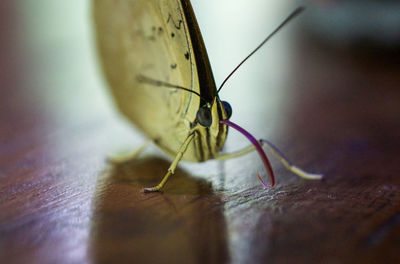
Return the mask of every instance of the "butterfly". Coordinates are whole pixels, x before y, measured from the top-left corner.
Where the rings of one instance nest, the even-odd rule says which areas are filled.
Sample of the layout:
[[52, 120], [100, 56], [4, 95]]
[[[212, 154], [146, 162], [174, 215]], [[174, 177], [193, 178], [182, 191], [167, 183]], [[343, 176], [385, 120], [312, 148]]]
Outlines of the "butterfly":
[[[269, 174], [271, 183], [266, 184], [258, 174], [257, 177], [265, 187], [273, 186], [275, 182], [274, 174], [269, 161], [262, 147], [264, 145], [269, 148], [288, 169], [300, 176], [309, 179], [320, 179], [323, 175], [307, 173], [295, 166], [271, 143], [265, 140], [257, 140], [250, 133], [230, 120], [232, 109], [229, 103], [219, 98], [219, 92], [231, 75], [268, 40], [288, 22], [302, 12], [304, 8], [298, 8], [287, 18], [254, 50], [239, 64], [217, 89], [204, 43], [190, 1], [185, 0], [93, 0], [93, 9], [97, 43], [102, 65], [108, 84], [117, 105], [121, 113], [167, 154], [174, 158], [171, 165], [159, 184], [150, 188], [144, 188], [144, 192], [160, 191], [173, 173], [180, 160], [200, 162], [212, 159], [222, 160], [242, 155], [254, 150], [258, 152]], [[228, 127], [234, 128], [246, 136], [253, 143], [249, 147], [230, 154], [221, 154], [227, 135]]]

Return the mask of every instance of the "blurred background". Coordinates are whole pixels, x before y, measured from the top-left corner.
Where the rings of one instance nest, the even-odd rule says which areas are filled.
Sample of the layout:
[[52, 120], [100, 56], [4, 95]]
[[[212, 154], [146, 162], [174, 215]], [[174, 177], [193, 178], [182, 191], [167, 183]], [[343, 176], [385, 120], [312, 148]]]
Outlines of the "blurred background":
[[[383, 186], [382, 193], [356, 199], [369, 199], [392, 192], [398, 197], [398, 181], [392, 181], [398, 173], [399, 123], [400, 4], [396, 1], [339, 1], [193, 0], [192, 4], [205, 42], [217, 85], [293, 10], [301, 4], [306, 6], [306, 11], [288, 25], [237, 71], [220, 93], [221, 99], [229, 101], [233, 108], [233, 120], [257, 136], [270, 139], [307, 169], [328, 175], [323, 185], [313, 185], [325, 190], [322, 200], [330, 201], [343, 190], [334, 189], [338, 182], [344, 182], [350, 186]], [[102, 231], [93, 231], [102, 219], [102, 202], [114, 189], [108, 189], [109, 181], [100, 181], [107, 155], [119, 150], [134, 149], [146, 138], [119, 115], [110, 96], [97, 61], [96, 45], [93, 40], [90, 0], [36, 0], [32, 1], [0, 1], [0, 262], [7, 259], [9, 263], [81, 263], [104, 259], [93, 248], [93, 238]], [[259, 203], [263, 199], [255, 174], [264, 170], [257, 156], [250, 154], [239, 161], [227, 161], [222, 165], [213, 161], [202, 164], [182, 163], [181, 168], [192, 177], [204, 179], [212, 186], [209, 194], [219, 213], [218, 218], [225, 229], [222, 262], [243, 263], [286, 260], [326, 260], [329, 250], [340, 248], [341, 235], [338, 240], [330, 240], [329, 226], [316, 231], [322, 239], [311, 255], [303, 246], [315, 239], [300, 236], [294, 239], [296, 221], [306, 217], [313, 199], [301, 196], [297, 201], [302, 211], [290, 221], [286, 202], [294, 201], [282, 199], [271, 208]], [[268, 192], [270, 202], [283, 195], [318, 192], [292, 176], [288, 175], [277, 162], [272, 161], [281, 177], [277, 189]], [[243, 135], [230, 131], [225, 151], [235, 150], [248, 144]], [[399, 245], [398, 241], [386, 244], [385, 256], [389, 258]], [[357, 235], [353, 245], [338, 251], [348, 255], [357, 241], [367, 235], [368, 231]], [[395, 198], [384, 214], [390, 218], [399, 204]], [[136, 193], [149, 182], [135, 182], [130, 194]], [[284, 252], [287, 246], [300, 249], [297, 256]], [[177, 193], [170, 199], [184, 203], [186, 196]], [[273, 229], [275, 221], [288, 224], [289, 228]], [[333, 209], [326, 217], [333, 222], [335, 212], [343, 211]], [[215, 208], [206, 203], [200, 209], [212, 212]], [[131, 200], [144, 202], [147, 198], [138, 194]], [[291, 231], [287, 238], [271, 242], [270, 238], [285, 237], [285, 231]], [[162, 156], [159, 150], [152, 148], [149, 153]], [[266, 207], [276, 214], [271, 216], [265, 214]], [[266, 231], [265, 241], [256, 234]], [[265, 247], [260, 251], [255, 250], [260, 243]], [[372, 223], [388, 220], [383, 216]], [[197, 260], [204, 260], [199, 252]]]

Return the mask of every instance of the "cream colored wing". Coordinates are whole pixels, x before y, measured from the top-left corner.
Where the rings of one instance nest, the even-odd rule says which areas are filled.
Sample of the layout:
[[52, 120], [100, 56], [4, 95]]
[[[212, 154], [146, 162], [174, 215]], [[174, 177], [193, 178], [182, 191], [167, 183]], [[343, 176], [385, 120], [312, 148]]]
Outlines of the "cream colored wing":
[[[181, 90], [155, 86], [139, 80], [143, 76], [181, 86], [200, 92], [196, 66], [190, 37], [180, 1], [132, 0], [94, 0], [94, 13], [97, 41], [101, 59], [108, 83], [117, 104], [122, 113], [149, 137], [156, 140], [157, 144], [170, 155], [174, 155], [186, 137], [190, 127], [190, 122], [194, 121], [200, 101], [197, 95]], [[194, 151], [189, 150], [184, 159], [198, 161]]]

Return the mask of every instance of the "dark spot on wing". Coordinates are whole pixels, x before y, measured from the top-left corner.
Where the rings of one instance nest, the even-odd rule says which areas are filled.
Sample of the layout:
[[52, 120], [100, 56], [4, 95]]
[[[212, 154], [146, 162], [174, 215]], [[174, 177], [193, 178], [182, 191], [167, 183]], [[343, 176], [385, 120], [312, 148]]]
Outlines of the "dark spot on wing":
[[163, 29], [164, 28], [160, 27], [158, 29], [158, 34], [162, 34], [163, 33]]
[[172, 64], [170, 65], [171, 69], [176, 69], [177, 65], [176, 63], [174, 64]]
[[186, 52], [184, 55], [187, 60], [189, 60], [189, 52]]
[[171, 33], [171, 37], [174, 38], [175, 36], [175, 34], [173, 33]]
[[181, 28], [181, 26], [183, 22], [183, 20], [178, 20], [178, 22], [176, 22], [173, 18], [171, 14], [168, 15], [167, 24], [171, 22], [172, 22], [172, 23], [176, 29], [180, 30]]

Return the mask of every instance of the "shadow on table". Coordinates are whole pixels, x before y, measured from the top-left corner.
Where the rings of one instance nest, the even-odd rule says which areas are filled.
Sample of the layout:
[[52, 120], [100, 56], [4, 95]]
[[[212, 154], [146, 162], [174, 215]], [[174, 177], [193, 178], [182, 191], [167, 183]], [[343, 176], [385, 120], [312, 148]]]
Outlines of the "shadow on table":
[[224, 206], [218, 194], [214, 194], [210, 184], [204, 180], [193, 178], [184, 171], [178, 168], [167, 184], [164, 193], [155, 193], [145, 194], [141, 192], [141, 188], [157, 184], [168, 168], [169, 162], [163, 159], [154, 157], [149, 157], [129, 161], [113, 166], [99, 178], [93, 203], [93, 219], [91, 233], [91, 243], [90, 254], [95, 263], [221, 263], [228, 262], [228, 252], [226, 242], [226, 225], [223, 210]]

